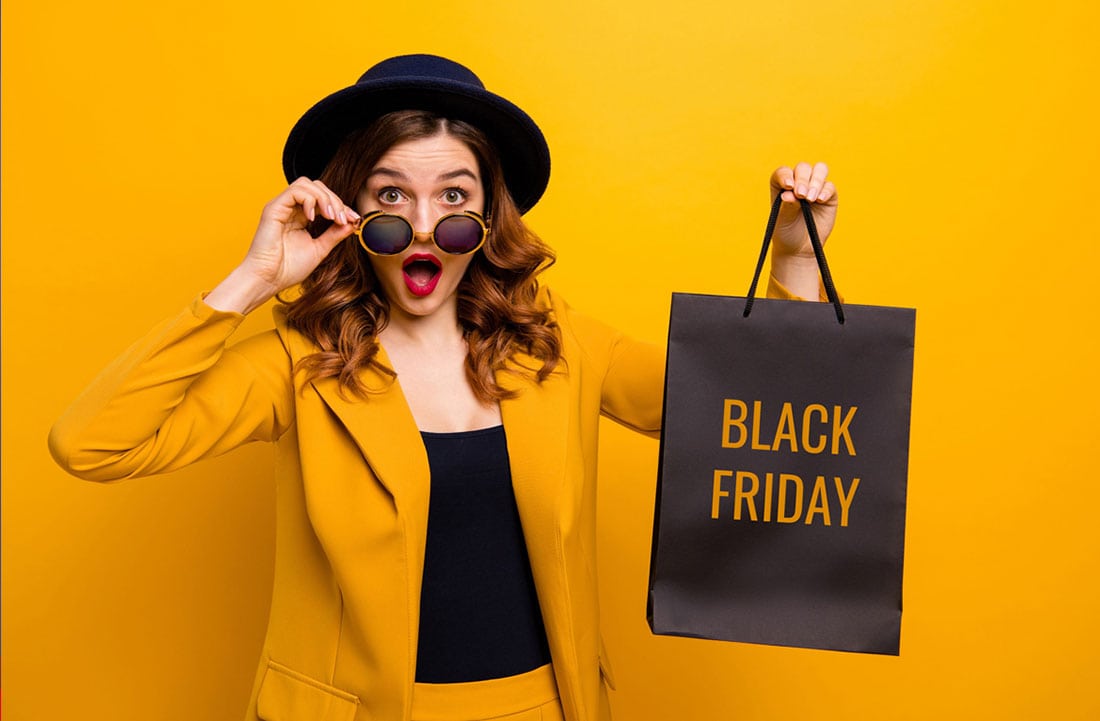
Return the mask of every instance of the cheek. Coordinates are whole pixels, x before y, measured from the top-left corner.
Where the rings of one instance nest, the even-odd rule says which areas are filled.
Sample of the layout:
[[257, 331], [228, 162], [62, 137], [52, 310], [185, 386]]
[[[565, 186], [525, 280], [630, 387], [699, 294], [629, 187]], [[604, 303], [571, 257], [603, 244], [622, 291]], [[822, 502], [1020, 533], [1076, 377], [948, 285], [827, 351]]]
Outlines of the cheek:
[[368, 254], [363, 251], [367, 258], [367, 263], [376, 278], [380, 279], [390, 277], [399, 276], [402, 272], [400, 263], [396, 257], [392, 258], [384, 258]]
[[452, 259], [451, 263], [447, 265], [447, 270], [455, 276], [460, 279], [466, 275], [473, 258], [473, 256], [459, 256]]
[[361, 216], [374, 209], [371, 196], [369, 190], [365, 189], [355, 197], [355, 201], [354, 208]]

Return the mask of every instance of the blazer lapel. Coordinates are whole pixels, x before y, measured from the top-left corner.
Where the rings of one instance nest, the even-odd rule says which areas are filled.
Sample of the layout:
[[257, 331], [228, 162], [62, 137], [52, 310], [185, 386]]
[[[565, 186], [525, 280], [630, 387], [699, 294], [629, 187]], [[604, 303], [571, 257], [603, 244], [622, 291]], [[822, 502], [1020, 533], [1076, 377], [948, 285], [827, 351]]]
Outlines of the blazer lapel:
[[[337, 379], [330, 377], [312, 382], [312, 386], [351, 436], [374, 476], [389, 492], [403, 522], [411, 572], [418, 578], [422, 572], [427, 523], [430, 483], [430, 473], [427, 456], [419, 431], [397, 380], [373, 368], [363, 371], [362, 377], [369, 390], [366, 399], [341, 393]], [[389, 359], [380, 347], [377, 358], [380, 363], [389, 366]]]
[[[565, 475], [567, 426], [569, 421], [566, 389], [563, 377], [557, 372], [540, 386], [527, 376], [508, 372], [497, 373], [497, 382], [507, 390], [519, 392], [517, 397], [501, 401], [501, 411], [507, 437], [514, 489], [526, 539], [532, 552], [544, 550], [546, 544], [560, 536], [556, 521]], [[526, 365], [537, 364], [533, 359], [521, 354], [516, 360]]]

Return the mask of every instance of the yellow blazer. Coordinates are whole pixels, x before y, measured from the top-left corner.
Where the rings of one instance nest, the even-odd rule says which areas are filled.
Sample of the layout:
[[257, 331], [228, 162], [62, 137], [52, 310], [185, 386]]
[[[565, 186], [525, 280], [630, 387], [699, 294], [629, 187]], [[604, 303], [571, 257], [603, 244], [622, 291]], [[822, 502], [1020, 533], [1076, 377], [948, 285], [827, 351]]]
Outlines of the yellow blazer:
[[[57, 461], [76, 476], [101, 481], [163, 473], [258, 439], [277, 445], [277, 525], [274, 586], [269, 625], [247, 718], [271, 721], [403, 721], [409, 719], [416, 661], [418, 617], [430, 484], [426, 451], [398, 382], [374, 370], [363, 371], [371, 394], [364, 400], [342, 396], [334, 378], [304, 384], [292, 371], [295, 362], [316, 349], [276, 312], [276, 329], [227, 348], [225, 343], [243, 316], [215, 311], [197, 299], [181, 314], [158, 327], [107, 368], [51, 431], [50, 448]], [[501, 403], [515, 493], [566, 720], [591, 721], [609, 718], [605, 686], [613, 683], [600, 637], [595, 561], [596, 482], [598, 423], [601, 414], [647, 434], [660, 432], [664, 351], [633, 340], [575, 311], [545, 290], [539, 297], [551, 307], [562, 334], [564, 363], [541, 385], [521, 370], [533, 360], [519, 355], [497, 381], [520, 394]]]

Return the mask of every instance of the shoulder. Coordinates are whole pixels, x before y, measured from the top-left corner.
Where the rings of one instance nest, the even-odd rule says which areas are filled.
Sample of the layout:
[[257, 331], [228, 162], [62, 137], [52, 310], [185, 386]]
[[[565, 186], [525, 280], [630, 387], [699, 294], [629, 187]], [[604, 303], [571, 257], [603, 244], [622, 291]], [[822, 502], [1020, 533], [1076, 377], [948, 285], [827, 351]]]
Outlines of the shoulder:
[[289, 329], [277, 308], [274, 327], [239, 338], [228, 339], [217, 365], [218, 373], [206, 382], [250, 383], [257, 382], [282, 395], [292, 384], [294, 359], [289, 348], [298, 341], [290, 339], [294, 332]]
[[541, 286], [538, 297], [539, 303], [551, 311], [552, 317], [558, 326], [567, 349], [572, 347], [589, 356], [601, 356], [610, 352], [624, 335], [617, 329], [571, 306], [564, 297], [547, 287]]
[[279, 303], [272, 310], [274, 325], [274, 332], [277, 337], [285, 355], [295, 362], [321, 350], [311, 339], [290, 324], [286, 306]]

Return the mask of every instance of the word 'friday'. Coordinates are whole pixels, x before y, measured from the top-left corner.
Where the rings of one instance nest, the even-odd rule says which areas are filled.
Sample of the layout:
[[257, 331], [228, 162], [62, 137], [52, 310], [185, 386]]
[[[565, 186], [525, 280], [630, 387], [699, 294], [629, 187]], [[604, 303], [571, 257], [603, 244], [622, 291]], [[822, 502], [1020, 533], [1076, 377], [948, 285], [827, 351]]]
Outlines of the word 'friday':
[[[805, 525], [811, 525], [819, 515], [823, 526], [831, 526], [833, 516], [830, 501], [830, 490], [824, 476], [817, 475], [808, 502], [804, 504], [804, 482], [798, 475], [787, 473], [778, 473], [778, 484], [773, 473], [765, 473], [763, 493], [758, 475], [752, 472], [715, 469], [713, 476], [711, 519], [720, 519], [724, 499], [730, 499], [731, 491], [724, 489], [724, 481], [734, 477], [732, 519], [740, 521], [746, 514], [751, 521], [795, 523], [804, 518]], [[833, 483], [840, 514], [839, 525], [847, 528], [849, 521], [849, 512], [860, 482], [860, 478], [853, 478], [846, 490], [842, 478], [834, 476]]]

